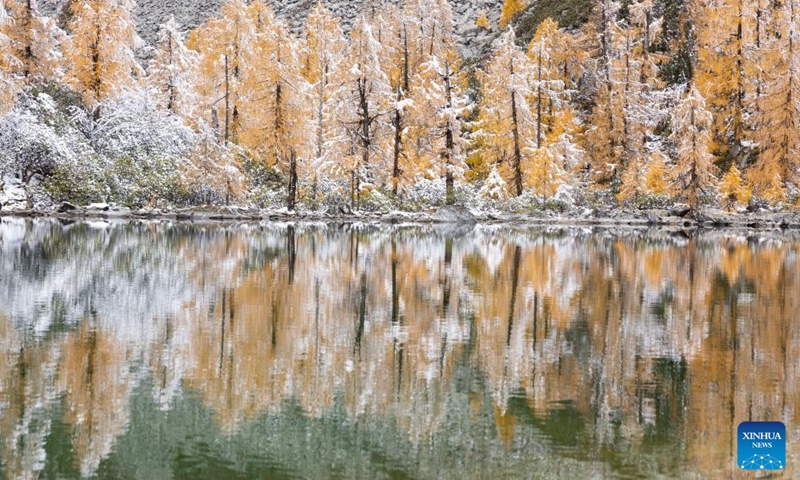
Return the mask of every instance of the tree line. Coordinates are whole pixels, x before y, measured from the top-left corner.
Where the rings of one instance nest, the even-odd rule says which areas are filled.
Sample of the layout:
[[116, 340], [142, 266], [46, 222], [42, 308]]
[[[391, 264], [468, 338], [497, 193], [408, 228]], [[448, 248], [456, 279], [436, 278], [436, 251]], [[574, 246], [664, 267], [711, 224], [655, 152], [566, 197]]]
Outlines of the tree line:
[[528, 43], [516, 36], [514, 26], [532, 7], [519, 0], [506, 0], [499, 12], [481, 12], [475, 27], [496, 34], [490, 50], [478, 61], [461, 57], [450, 2], [409, 0], [401, 7], [365, 8], [348, 33], [321, 1], [310, 11], [302, 31], [296, 32], [263, 1], [228, 0], [214, 17], [187, 33], [172, 18], [162, 26], [155, 46], [146, 47], [136, 33], [132, 0], [69, 1], [62, 23], [41, 14], [32, 0], [0, 0], [0, 65], [3, 108], [11, 111], [29, 86], [47, 82], [65, 85], [79, 96], [87, 127], [101, 122], [115, 99], [130, 91], [146, 92], [146, 100], [193, 131], [192, 149], [179, 167], [185, 182], [222, 178], [227, 196], [241, 196], [256, 179], [275, 178], [287, 209], [335, 195], [356, 207], [376, 192], [400, 199], [423, 181], [443, 183], [441, 203], [460, 203], [460, 186], [503, 205], [509, 197], [528, 195], [546, 202], [563, 186], [580, 186], [614, 194], [621, 204], [637, 204], [649, 199], [682, 200], [693, 206], [715, 203], [742, 208], [756, 199], [780, 206], [797, 201], [797, 171], [800, 164], [799, 17], [797, 0], [594, 0], [589, 22], [579, 28], [562, 29], [551, 17], [538, 24]]

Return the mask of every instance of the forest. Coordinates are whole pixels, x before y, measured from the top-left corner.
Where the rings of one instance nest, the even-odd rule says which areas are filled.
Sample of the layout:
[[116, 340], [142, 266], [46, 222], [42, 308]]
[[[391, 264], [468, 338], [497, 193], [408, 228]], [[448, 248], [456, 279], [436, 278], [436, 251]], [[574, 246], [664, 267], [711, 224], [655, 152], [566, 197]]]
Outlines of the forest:
[[716, 208], [741, 212], [791, 209], [800, 205], [800, 52], [800, 0], [593, 0], [581, 3], [579, 19], [556, 9], [546, 17], [548, 1], [504, 0], [499, 12], [481, 12], [473, 28], [491, 33], [494, 39], [479, 58], [463, 58], [455, 32], [452, 7], [448, 0], [414, 1], [365, 7], [347, 30], [322, 1], [312, 8], [303, 27], [294, 29], [263, 0], [228, 0], [216, 15], [190, 30], [171, 19], [162, 25], [156, 43], [148, 46], [137, 34], [133, 0], [70, 0], [57, 16], [42, 14], [34, 0], [0, 0], [0, 168], [3, 177], [0, 207], [47, 209], [61, 202], [113, 202], [130, 208], [235, 204], [300, 211], [340, 208], [374, 211], [417, 210], [451, 204], [508, 211], [564, 210], [574, 205], [643, 209], [686, 203], [691, 209]]

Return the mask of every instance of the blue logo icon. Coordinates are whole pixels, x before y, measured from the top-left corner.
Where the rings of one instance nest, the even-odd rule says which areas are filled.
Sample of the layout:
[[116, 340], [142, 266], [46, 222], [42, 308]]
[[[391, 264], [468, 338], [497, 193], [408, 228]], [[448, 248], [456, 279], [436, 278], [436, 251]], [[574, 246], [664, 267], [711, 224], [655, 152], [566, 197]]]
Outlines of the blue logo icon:
[[738, 428], [738, 466], [744, 470], [784, 470], [786, 463], [786, 426], [780, 422], [742, 422]]

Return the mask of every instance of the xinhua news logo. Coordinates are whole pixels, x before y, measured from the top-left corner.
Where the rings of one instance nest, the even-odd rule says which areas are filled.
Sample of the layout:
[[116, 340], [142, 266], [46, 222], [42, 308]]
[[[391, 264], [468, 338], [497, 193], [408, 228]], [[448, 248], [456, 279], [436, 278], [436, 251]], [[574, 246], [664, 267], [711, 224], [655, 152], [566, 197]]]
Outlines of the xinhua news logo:
[[738, 428], [738, 466], [744, 470], [783, 470], [786, 465], [786, 426], [780, 422], [742, 422]]

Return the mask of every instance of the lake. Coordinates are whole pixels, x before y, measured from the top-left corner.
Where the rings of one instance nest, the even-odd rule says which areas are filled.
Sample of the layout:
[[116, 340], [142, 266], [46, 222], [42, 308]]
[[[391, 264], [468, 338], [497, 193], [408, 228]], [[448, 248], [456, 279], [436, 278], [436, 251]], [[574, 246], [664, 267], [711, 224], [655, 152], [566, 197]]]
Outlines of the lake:
[[736, 427], [744, 420], [772, 420], [786, 423], [789, 440], [785, 479], [800, 476], [800, 355], [800, 239], [786, 234], [724, 231], [694, 232], [619, 229], [288, 224], [188, 224], [164, 222], [75, 222], [4, 218], [0, 224], [0, 478], [246, 479], [251, 478], [479, 479], [524, 478], [754, 478], [736, 468]]

